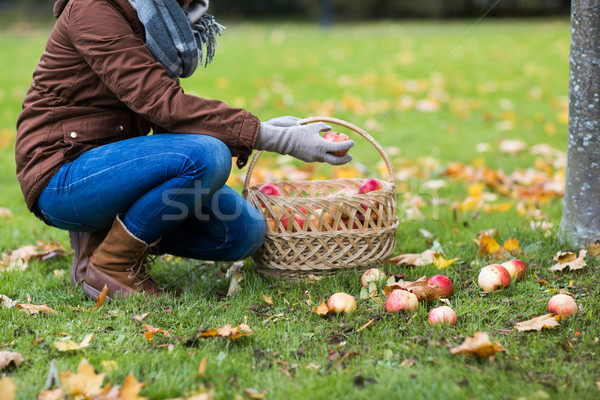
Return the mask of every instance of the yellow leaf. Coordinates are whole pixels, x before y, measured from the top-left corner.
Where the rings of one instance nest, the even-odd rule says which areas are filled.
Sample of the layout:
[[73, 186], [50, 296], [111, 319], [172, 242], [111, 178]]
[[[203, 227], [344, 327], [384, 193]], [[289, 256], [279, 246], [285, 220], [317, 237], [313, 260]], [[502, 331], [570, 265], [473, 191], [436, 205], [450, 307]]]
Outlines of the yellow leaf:
[[506, 250], [512, 253], [515, 253], [520, 251], [519, 241], [515, 238], [510, 238], [504, 242], [503, 247]]
[[102, 384], [105, 374], [96, 374], [93, 367], [84, 358], [80, 363], [76, 374], [69, 371], [64, 371], [59, 374], [60, 385], [68, 396], [88, 398], [100, 394], [102, 391]]
[[481, 235], [479, 240], [475, 239], [474, 240], [479, 246], [479, 253], [483, 255], [492, 254], [497, 252], [500, 250], [500, 246], [496, 240], [490, 236], [485, 233]]
[[150, 325], [146, 324], [143, 325], [146, 330], [143, 334], [146, 339], [153, 342], [153, 338], [156, 333], [162, 333], [166, 337], [170, 337], [170, 333], [159, 327], [154, 327]]
[[460, 259], [459, 258], [455, 258], [447, 260], [441, 255], [435, 257], [434, 262], [435, 266], [439, 269], [443, 269], [446, 268], [451, 265], [456, 261]]
[[312, 312], [317, 314], [320, 315], [327, 315], [329, 312], [330, 311], [327, 305], [325, 300], [323, 300], [323, 302], [319, 305], [317, 307], [313, 307], [312, 310]]
[[98, 309], [103, 306], [104, 303], [108, 292], [108, 288], [106, 284], [105, 284], [102, 290], [99, 295], [96, 299], [96, 309]]
[[248, 388], [243, 391], [251, 398], [254, 399], [263, 399], [266, 397], [267, 391], [266, 389], [261, 392], [258, 392], [256, 389]]
[[263, 294], [263, 299], [267, 305], [272, 306], [273, 306], [273, 301], [271, 296], [268, 296]]
[[54, 342], [53, 344], [60, 352], [67, 351], [77, 350], [88, 347], [91, 341], [95, 336], [94, 334], [88, 334], [82, 341], [81, 343], [77, 344], [76, 342], [69, 340], [65, 342]]
[[7, 378], [0, 379], [0, 393], [2, 393], [2, 399], [5, 400], [14, 400], [15, 398], [17, 388], [13, 381], [10, 377], [5, 377]]
[[537, 317], [535, 317], [527, 321], [520, 322], [515, 325], [517, 331], [527, 331], [534, 330], [539, 331], [543, 328], [552, 329], [557, 326], [560, 326], [554, 314], [550, 313]]
[[463, 354], [468, 357], [472, 356], [483, 357], [488, 357], [500, 351], [504, 351], [504, 348], [497, 342], [493, 344], [490, 342], [488, 333], [484, 332], [475, 332], [473, 337], [467, 337], [462, 345], [450, 349], [451, 354]]
[[590, 243], [590, 244], [587, 250], [588, 254], [593, 256], [598, 257], [600, 256], [600, 243]]
[[132, 372], [125, 379], [121, 388], [120, 395], [121, 393], [121, 400], [145, 400], [148, 398], [138, 396], [138, 394], [141, 390], [144, 384], [138, 382]]

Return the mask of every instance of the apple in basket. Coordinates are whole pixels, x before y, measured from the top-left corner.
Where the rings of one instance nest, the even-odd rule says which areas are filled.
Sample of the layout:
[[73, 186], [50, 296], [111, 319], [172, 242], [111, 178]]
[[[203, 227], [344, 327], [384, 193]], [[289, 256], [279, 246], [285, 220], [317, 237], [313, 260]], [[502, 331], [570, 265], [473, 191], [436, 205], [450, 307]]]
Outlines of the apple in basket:
[[[324, 139], [333, 142], [343, 142], [349, 140], [349, 137], [345, 134], [332, 131], [328, 131], [323, 137]], [[330, 153], [336, 156], [341, 156], [345, 155], [348, 151], [342, 151], [338, 152], [332, 152]]]
[[275, 185], [271, 183], [268, 183], [263, 185], [259, 188], [259, 192], [260, 192], [266, 195], [277, 196], [282, 196], [282, 193], [279, 188]]
[[[305, 220], [303, 217], [296, 213], [294, 213], [293, 216], [294, 222], [292, 222], [291, 231], [294, 232], [298, 231], [303, 229], [304, 222]], [[283, 227], [286, 232], [288, 231], [288, 225], [290, 222], [288, 216], [282, 216], [281, 220]], [[299, 229], [295, 227], [297, 223]], [[295, 222], [296, 224], [293, 223]]]
[[358, 193], [361, 194], [369, 193], [369, 192], [381, 189], [383, 185], [379, 180], [375, 179], [368, 179], [364, 181], [363, 181], [359, 187], [359, 189]]

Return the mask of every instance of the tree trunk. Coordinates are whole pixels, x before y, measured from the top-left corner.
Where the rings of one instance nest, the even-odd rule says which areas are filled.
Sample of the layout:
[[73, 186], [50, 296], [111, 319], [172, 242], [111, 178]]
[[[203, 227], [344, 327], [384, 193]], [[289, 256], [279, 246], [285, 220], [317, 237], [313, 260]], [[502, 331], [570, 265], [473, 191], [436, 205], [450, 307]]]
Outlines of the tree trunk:
[[571, 40], [570, 63], [568, 143], [566, 181], [564, 204], [561, 225], [561, 233], [568, 243], [574, 246], [584, 246], [600, 238], [600, 0], [573, 0], [571, 14]]

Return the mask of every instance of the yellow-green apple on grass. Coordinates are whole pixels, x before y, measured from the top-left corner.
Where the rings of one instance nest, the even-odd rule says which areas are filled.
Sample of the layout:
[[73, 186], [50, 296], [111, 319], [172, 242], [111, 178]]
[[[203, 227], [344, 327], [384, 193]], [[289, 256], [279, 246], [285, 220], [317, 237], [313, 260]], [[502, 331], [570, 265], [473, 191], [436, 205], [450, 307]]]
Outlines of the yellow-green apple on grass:
[[327, 302], [327, 307], [336, 313], [349, 313], [357, 309], [357, 304], [353, 296], [343, 292], [339, 292], [330, 296]]
[[361, 282], [362, 286], [367, 287], [369, 286], [370, 282], [375, 282], [382, 281], [386, 279], [386, 277], [385, 273], [377, 268], [373, 268], [366, 270], [361, 277]]
[[479, 286], [486, 292], [494, 291], [498, 289], [502, 289], [507, 287], [510, 285], [511, 279], [509, 272], [502, 265], [498, 264], [492, 264], [482, 268], [479, 274], [478, 281]]
[[444, 324], [455, 325], [457, 321], [457, 316], [454, 310], [448, 306], [441, 306], [431, 310], [428, 317], [428, 323], [432, 325], [439, 324]]

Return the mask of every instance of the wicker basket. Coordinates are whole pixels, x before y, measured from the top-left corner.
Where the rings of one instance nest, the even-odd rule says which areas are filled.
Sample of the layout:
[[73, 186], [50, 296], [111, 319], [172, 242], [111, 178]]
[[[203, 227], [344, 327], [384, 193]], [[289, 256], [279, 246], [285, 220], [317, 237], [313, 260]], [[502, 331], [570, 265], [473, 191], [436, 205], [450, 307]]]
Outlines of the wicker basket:
[[265, 242], [260, 250], [253, 255], [254, 263], [264, 268], [259, 270], [262, 274], [287, 279], [305, 278], [311, 274], [320, 275], [324, 273], [330, 275], [344, 269], [362, 269], [383, 264], [395, 248], [398, 223], [395, 198], [396, 185], [391, 162], [379, 144], [365, 131], [345, 121], [328, 117], [314, 117], [300, 121], [300, 123], [323, 122], [343, 126], [361, 135], [375, 147], [386, 163], [389, 177], [388, 182], [380, 181], [382, 188], [365, 194], [358, 194], [358, 188], [365, 179], [336, 179], [317, 181], [285, 181], [272, 183], [282, 192], [282, 196], [266, 195], [258, 191], [262, 184], [250, 185], [253, 169], [262, 152], [258, 152], [251, 162], [245, 181], [243, 194], [247, 200], [263, 213], [267, 227]]

